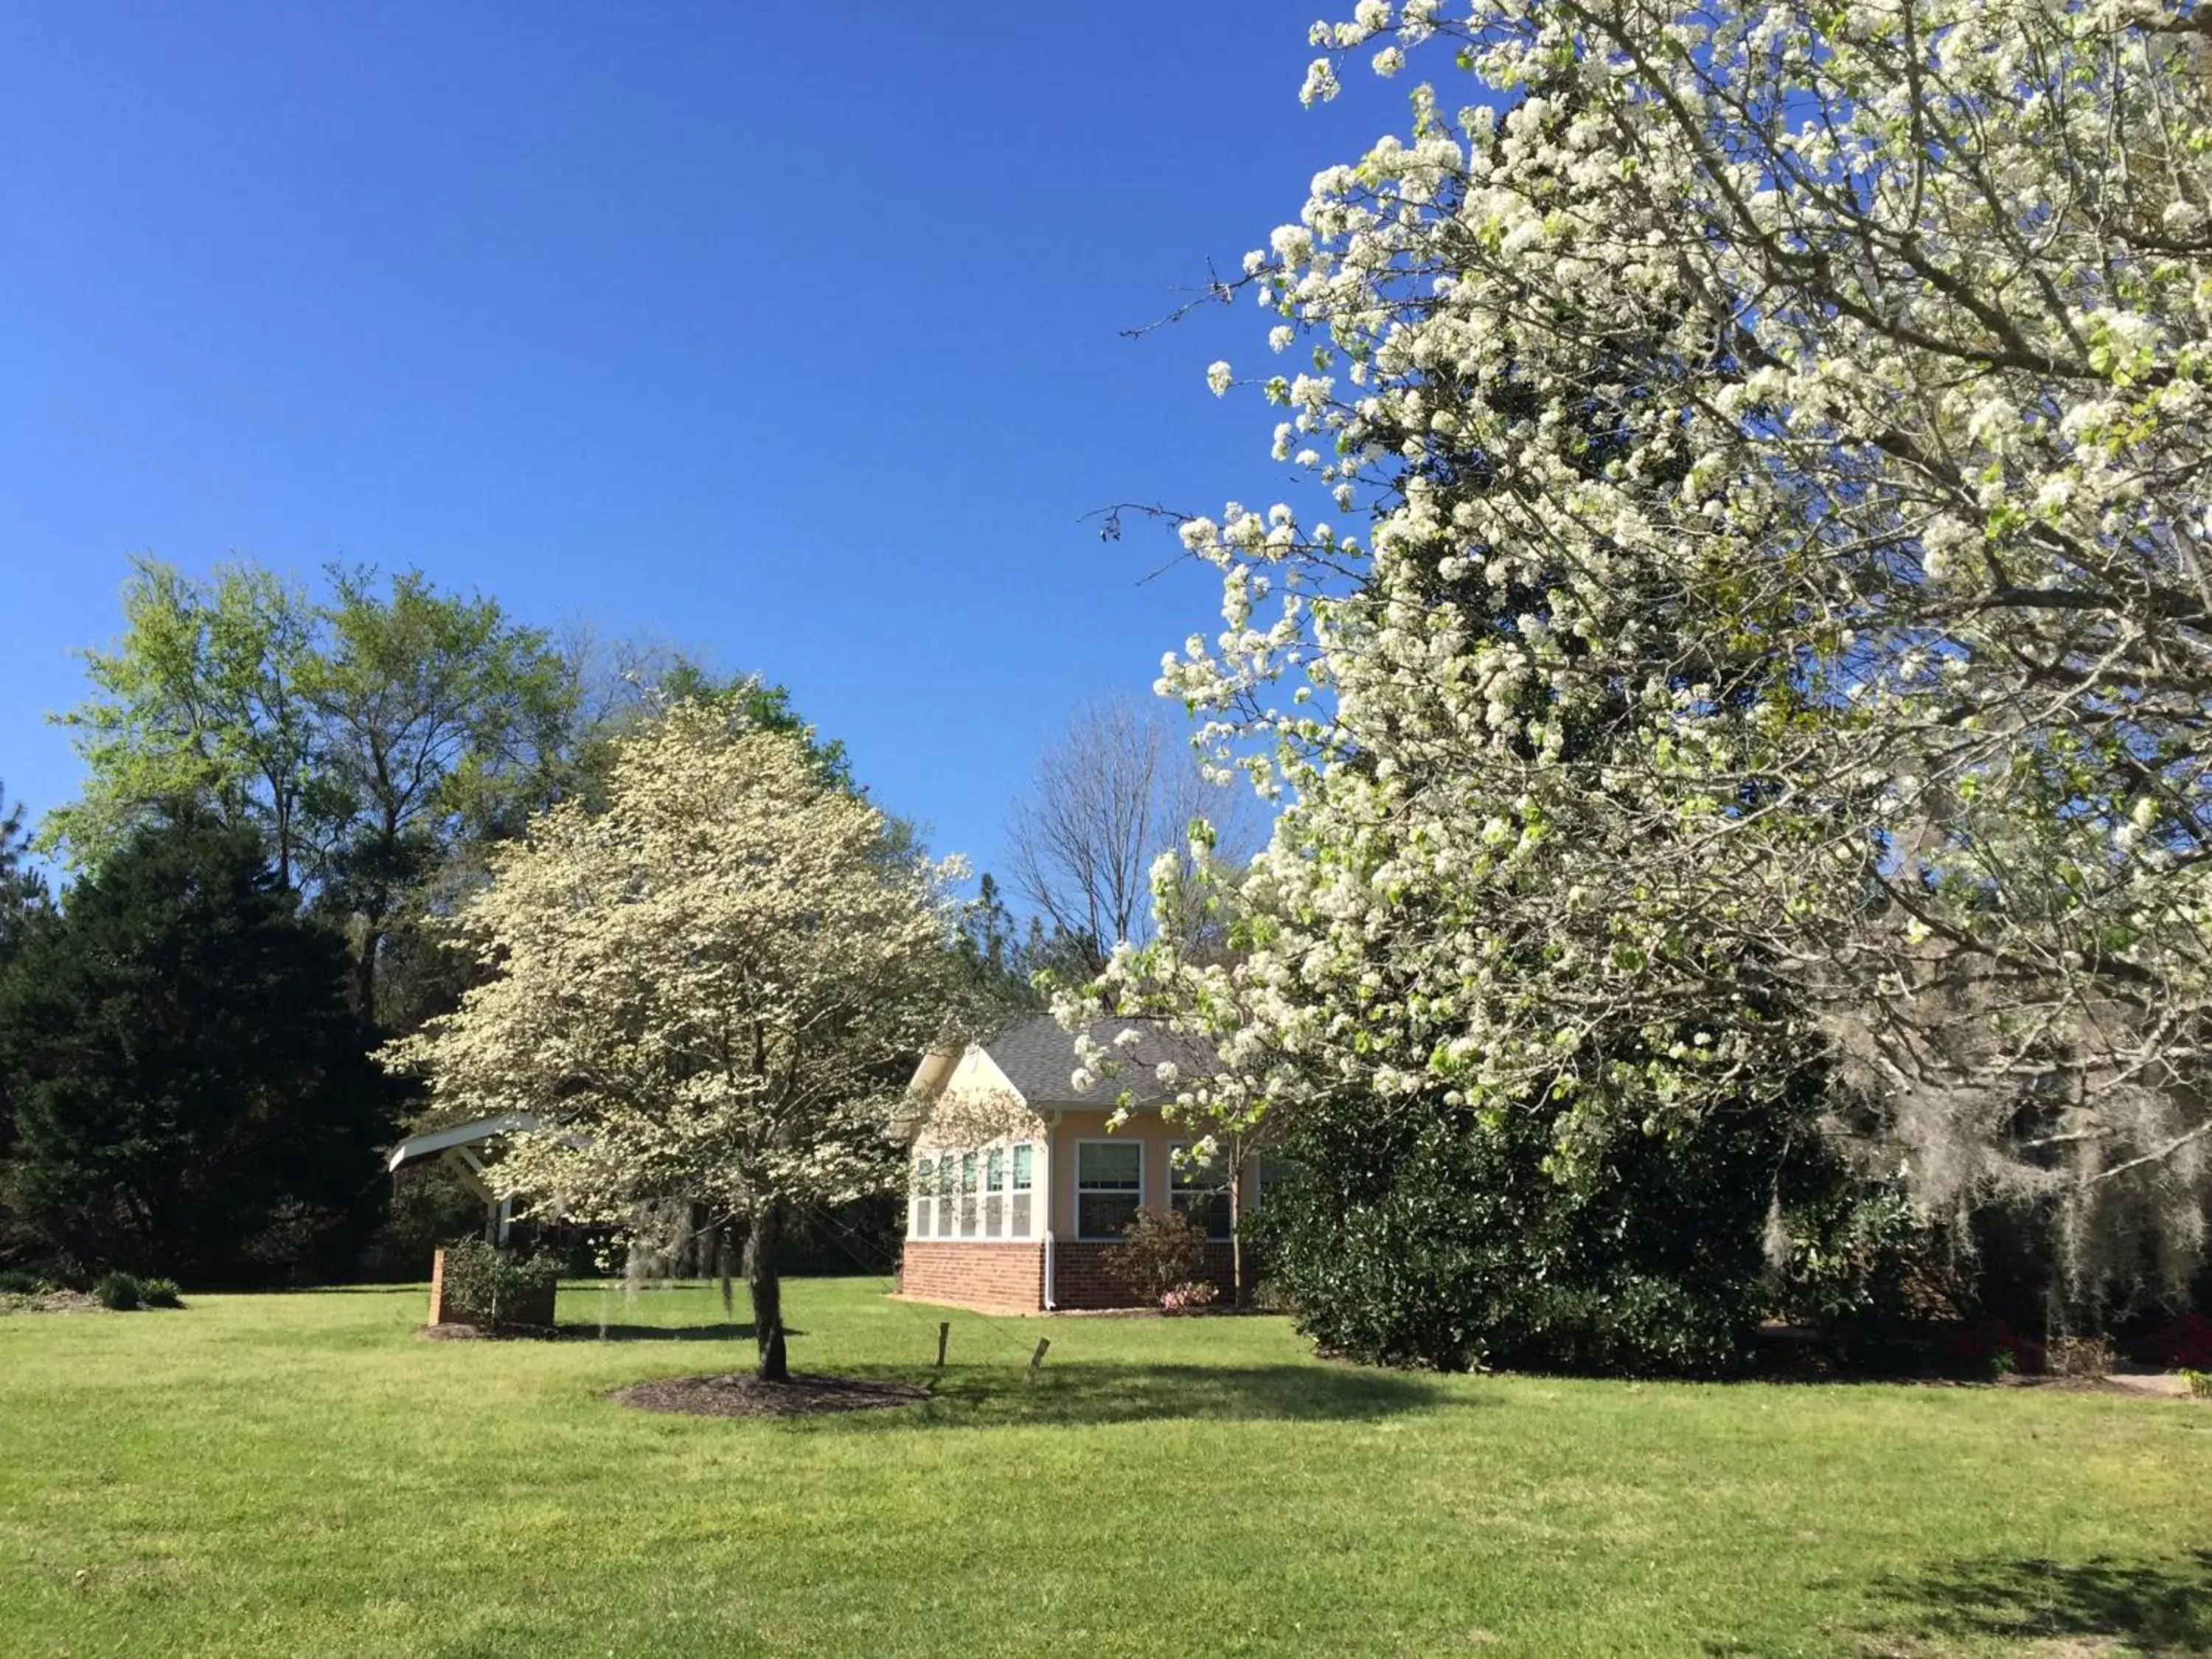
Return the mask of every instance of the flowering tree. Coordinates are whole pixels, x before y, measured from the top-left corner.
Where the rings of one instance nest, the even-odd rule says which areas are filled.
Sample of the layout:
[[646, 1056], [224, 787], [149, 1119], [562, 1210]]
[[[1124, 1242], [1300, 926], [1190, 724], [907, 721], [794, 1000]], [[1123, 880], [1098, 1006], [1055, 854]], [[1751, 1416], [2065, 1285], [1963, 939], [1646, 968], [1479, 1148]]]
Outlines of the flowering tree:
[[796, 1206], [842, 1203], [896, 1181], [900, 1165], [887, 1127], [913, 1057], [932, 1047], [954, 1002], [951, 866], [888, 853], [884, 815], [824, 775], [800, 735], [756, 727], [714, 705], [686, 703], [619, 740], [602, 811], [565, 804], [538, 817], [526, 842], [495, 849], [489, 884], [466, 901], [452, 924], [492, 971], [453, 1013], [387, 1051], [392, 1061], [428, 1076], [436, 1103], [472, 1115], [526, 1110], [543, 1126], [515, 1140], [494, 1180], [538, 1211], [632, 1231], [650, 1206], [672, 1201], [703, 1206], [714, 1225], [743, 1224], [762, 1379], [783, 1381], [787, 1364], [776, 1261], [784, 1223]]
[[1217, 1035], [1239, 1090], [1275, 1108], [1353, 1088], [1389, 1106], [1428, 1091], [1474, 1109], [1558, 1109], [1562, 1169], [1620, 1123], [1658, 1133], [1717, 1106], [1793, 1089], [1813, 1054], [1905, 1156], [1923, 1200], [1966, 1203], [1999, 1190], [2056, 1198], [2085, 1283], [2125, 1216], [2155, 1219], [2174, 1267], [2199, 1243], [2212, 1115], [2201, 1080], [2212, 1001], [2206, 776], [2212, 678], [2205, 380], [2212, 373], [2212, 94], [2203, 70], [2212, 15], [2187, 3], [1906, 0], [1692, 8], [1631, 0], [1361, 1], [1349, 21], [1316, 25], [1308, 100], [1328, 100], [1354, 52], [1387, 77], [1427, 57], [1467, 90], [1417, 87], [1412, 132], [1317, 175], [1303, 214], [1247, 258], [1239, 288], [1276, 314], [1270, 345], [1310, 357], [1262, 386], [1281, 413], [1273, 452], [1327, 494], [1342, 525], [1291, 504], [1183, 520], [1184, 544], [1223, 570], [1224, 630], [1167, 661], [1162, 688], [1212, 714], [1212, 735], [1285, 803], [1271, 848], [1234, 883], [1249, 955], [1212, 968], [1176, 960], [1171, 942], [1116, 963], [1111, 996], [1171, 1005]]

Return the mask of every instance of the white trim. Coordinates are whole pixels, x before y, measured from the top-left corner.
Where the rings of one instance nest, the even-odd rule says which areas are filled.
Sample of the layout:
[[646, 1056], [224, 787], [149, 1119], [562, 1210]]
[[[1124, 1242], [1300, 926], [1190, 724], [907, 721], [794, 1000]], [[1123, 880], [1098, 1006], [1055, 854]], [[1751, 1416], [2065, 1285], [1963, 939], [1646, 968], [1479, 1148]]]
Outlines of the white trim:
[[[1090, 1235], [1083, 1231], [1082, 1198], [1085, 1190], [1080, 1182], [1081, 1149], [1091, 1145], [1133, 1147], [1138, 1155], [1138, 1178], [1133, 1192], [1139, 1212], [1144, 1208], [1145, 1143], [1139, 1139], [1101, 1137], [1080, 1139], [1073, 1143], [1077, 1152], [1071, 1166], [1072, 1212], [1075, 1224], [1076, 1242], [1105, 1243], [1121, 1242], [1120, 1234]], [[1116, 1188], [1090, 1188], [1099, 1193], [1119, 1193], [1133, 1189]]]
[[[1007, 1240], [1034, 1243], [1040, 1235], [1038, 1212], [1041, 1194], [1038, 1176], [1039, 1142], [1035, 1137], [1008, 1141], [1005, 1146], [1006, 1184], [1001, 1195], [1004, 1206], [1005, 1237]], [[1026, 1147], [1030, 1153], [1028, 1186], [1024, 1187], [1016, 1185], [1017, 1153]], [[1026, 1198], [1029, 1212], [1028, 1224], [1018, 1233], [1012, 1222], [1017, 1197]]]
[[387, 1172], [395, 1172], [407, 1163], [443, 1152], [480, 1143], [509, 1132], [536, 1130], [540, 1121], [531, 1114], [514, 1113], [483, 1119], [442, 1130], [427, 1132], [403, 1140], [387, 1157]]
[[907, 1243], [964, 1248], [1018, 1248], [1036, 1249], [1040, 1241], [1035, 1239], [1018, 1239], [962, 1238], [957, 1237], [948, 1239], [908, 1239]]

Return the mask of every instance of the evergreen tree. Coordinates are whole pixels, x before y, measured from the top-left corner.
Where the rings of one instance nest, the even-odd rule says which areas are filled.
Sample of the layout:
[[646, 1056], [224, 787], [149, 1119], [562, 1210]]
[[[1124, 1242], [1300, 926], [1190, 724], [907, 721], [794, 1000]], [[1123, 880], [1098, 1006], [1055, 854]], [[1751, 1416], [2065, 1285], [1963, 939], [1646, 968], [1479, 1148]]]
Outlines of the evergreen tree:
[[[52, 915], [52, 908], [44, 878], [27, 864], [27, 848], [21, 806], [9, 807], [3, 790], [0, 790], [0, 979], [3, 979], [9, 967], [36, 927]], [[14, 1101], [7, 1074], [0, 1070], [0, 1160], [5, 1160], [13, 1139]], [[0, 1201], [0, 1247], [3, 1247], [9, 1229], [3, 1200]]]
[[43, 877], [27, 864], [27, 843], [21, 805], [8, 806], [4, 789], [0, 789], [0, 971], [12, 960], [37, 922], [52, 910]]
[[15, 1230], [66, 1271], [85, 1275], [109, 1268], [156, 1272], [199, 1282], [318, 1277], [345, 1264], [377, 1195], [376, 1145], [391, 1129], [393, 1088], [368, 1056], [369, 1033], [346, 999], [348, 952], [339, 936], [301, 917], [254, 833], [189, 807], [139, 830], [70, 892], [59, 920], [33, 931], [0, 985], [0, 1072], [15, 1101], [15, 1137], [0, 1177]]

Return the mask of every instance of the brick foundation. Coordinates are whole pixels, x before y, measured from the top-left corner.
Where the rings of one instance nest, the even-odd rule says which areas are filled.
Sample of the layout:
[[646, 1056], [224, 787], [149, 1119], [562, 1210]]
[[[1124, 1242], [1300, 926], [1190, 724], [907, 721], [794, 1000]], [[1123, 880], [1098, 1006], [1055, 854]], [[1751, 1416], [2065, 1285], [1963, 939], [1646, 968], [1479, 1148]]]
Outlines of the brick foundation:
[[[1055, 1300], [1058, 1309], [1082, 1310], [1134, 1307], [1142, 1304], [1105, 1270], [1105, 1253], [1115, 1246], [1105, 1243], [1063, 1241], [1055, 1244]], [[1231, 1248], [1227, 1241], [1208, 1242], [1200, 1276], [1216, 1284], [1225, 1304], [1233, 1278]], [[1248, 1248], [1245, 1263], [1248, 1294], [1255, 1262]]]
[[994, 1312], [1028, 1314], [1042, 1310], [1042, 1243], [982, 1243], [963, 1241], [908, 1240], [903, 1247], [900, 1293], [916, 1299]]
[[[991, 1312], [1028, 1314], [1042, 1310], [1044, 1246], [964, 1241], [907, 1241], [902, 1250], [900, 1294], [918, 1300]], [[1127, 1308], [1142, 1305], [1105, 1270], [1104, 1253], [1114, 1247], [1105, 1243], [1061, 1241], [1054, 1245], [1056, 1282], [1054, 1298], [1057, 1310], [1094, 1310]], [[1231, 1247], [1227, 1242], [1209, 1242], [1200, 1276], [1216, 1284], [1225, 1304], [1233, 1273]], [[1248, 1295], [1256, 1267], [1253, 1254], [1248, 1248], [1245, 1263]]]

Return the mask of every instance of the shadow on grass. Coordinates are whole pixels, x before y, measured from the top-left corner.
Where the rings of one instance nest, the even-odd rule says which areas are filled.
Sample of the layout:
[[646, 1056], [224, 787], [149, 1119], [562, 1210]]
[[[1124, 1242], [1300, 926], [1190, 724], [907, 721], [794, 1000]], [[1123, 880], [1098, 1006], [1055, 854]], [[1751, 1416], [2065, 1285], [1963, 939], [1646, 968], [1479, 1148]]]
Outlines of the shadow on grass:
[[2112, 1636], [2176, 1651], [2201, 1652], [2212, 1646], [2212, 1551], [2198, 1550], [2181, 1558], [2152, 1561], [2101, 1559], [2071, 1564], [2027, 1559], [1959, 1562], [1895, 1585], [1900, 1598], [1925, 1606], [1929, 1626], [1940, 1633], [2018, 1637]]
[[1448, 1395], [1430, 1380], [1401, 1373], [1359, 1371], [1311, 1365], [1233, 1367], [1167, 1364], [1116, 1365], [1075, 1363], [1046, 1367], [1032, 1383], [1019, 1367], [898, 1372], [897, 1380], [918, 1382], [932, 1389], [932, 1398], [914, 1408], [818, 1419], [845, 1431], [879, 1432], [920, 1427], [1084, 1426], [1152, 1420], [1360, 1420], [1402, 1413], [1447, 1401], [1467, 1404], [1464, 1395]]
[[[724, 1322], [702, 1325], [660, 1325], [634, 1323], [610, 1323], [603, 1326], [595, 1321], [564, 1321], [557, 1326], [557, 1334], [564, 1340], [625, 1342], [643, 1341], [693, 1342], [751, 1342], [756, 1332], [751, 1323]], [[804, 1330], [787, 1326], [787, 1336], [794, 1339], [806, 1335]]]
[[1873, 1589], [1895, 1610], [1895, 1622], [1874, 1633], [1887, 1641], [1909, 1633], [1923, 1638], [2057, 1644], [2075, 1639], [2081, 1652], [2104, 1651], [2106, 1642], [2126, 1644], [2124, 1651], [2158, 1655], [2197, 1655], [2212, 1651], [2212, 1551], [2198, 1550], [2184, 1556], [2154, 1559], [2101, 1558], [2071, 1564], [2025, 1558], [1970, 1559], [1877, 1580]]

